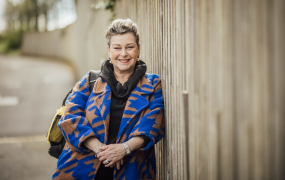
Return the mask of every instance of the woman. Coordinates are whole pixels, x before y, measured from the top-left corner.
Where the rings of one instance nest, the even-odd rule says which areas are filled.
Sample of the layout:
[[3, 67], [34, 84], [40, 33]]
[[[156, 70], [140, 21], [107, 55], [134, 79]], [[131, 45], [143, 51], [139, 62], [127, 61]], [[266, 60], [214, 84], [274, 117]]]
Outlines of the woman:
[[93, 179], [97, 180], [120, 179], [132, 180], [149, 179], [156, 180], [156, 170], [154, 146], [162, 137], [164, 133], [164, 101], [162, 95], [161, 84], [161, 80], [159, 76], [155, 74], [146, 74], [146, 66], [144, 62], [139, 59], [140, 50], [139, 37], [136, 25], [130, 19], [124, 20], [119, 19], [112, 22], [106, 32], [106, 37], [108, 41], [107, 50], [110, 59], [105, 61], [101, 68], [101, 74], [95, 84], [92, 93], [89, 92], [89, 86], [88, 73], [76, 84], [71, 95], [66, 102], [66, 108], [63, 116], [59, 123], [59, 126], [67, 142], [62, 154], [59, 158], [56, 170], [52, 179]]

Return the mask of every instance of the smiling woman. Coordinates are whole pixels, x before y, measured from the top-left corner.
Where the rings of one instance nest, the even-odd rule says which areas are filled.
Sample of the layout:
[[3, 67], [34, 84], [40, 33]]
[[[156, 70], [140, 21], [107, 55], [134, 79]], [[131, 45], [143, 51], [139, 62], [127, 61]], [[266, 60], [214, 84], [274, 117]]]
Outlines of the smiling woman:
[[154, 148], [154, 144], [161, 140], [164, 134], [164, 101], [162, 96], [161, 83], [161, 79], [157, 74], [146, 74], [146, 64], [139, 57], [140, 49], [139, 36], [136, 24], [129, 20], [118, 19], [111, 23], [106, 32], [106, 37], [108, 41], [107, 50], [109, 59], [102, 64], [101, 71], [101, 75], [95, 83], [94, 88], [89, 93], [89, 72], [74, 86], [72, 94], [67, 98], [65, 111], [59, 123], [59, 126], [67, 142], [62, 154], [59, 158], [56, 171], [53, 176], [53, 179], [87, 179], [104, 180], [121, 179], [134, 180], [147, 179], [156, 180], [156, 166]]
[[110, 63], [112, 63], [114, 68], [114, 74], [119, 82], [123, 84], [128, 80], [130, 75], [133, 73], [135, 65], [138, 60], [138, 58], [140, 50], [140, 46], [136, 43], [135, 38], [132, 33], [127, 33], [120, 35], [120, 34], [113, 37], [112, 38], [110, 46], [111, 47], [107, 46], [107, 48], [108, 54], [110, 58]]
[[110, 63], [112, 63], [114, 68], [114, 74], [119, 82], [123, 84], [128, 80], [130, 76], [133, 72], [136, 64], [139, 60], [140, 47], [139, 40], [139, 35], [137, 31], [137, 27], [130, 19], [123, 21], [119, 19], [113, 22], [109, 27], [109, 28], [106, 32], [106, 37], [108, 41], [107, 51], [110, 58]]

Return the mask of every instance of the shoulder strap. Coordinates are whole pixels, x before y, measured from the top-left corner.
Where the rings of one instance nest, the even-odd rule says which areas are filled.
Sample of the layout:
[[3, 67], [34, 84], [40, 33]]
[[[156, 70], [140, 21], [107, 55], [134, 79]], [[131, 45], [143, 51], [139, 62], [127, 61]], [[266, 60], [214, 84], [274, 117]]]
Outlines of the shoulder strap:
[[101, 71], [99, 70], [90, 70], [89, 73], [89, 91], [91, 92], [93, 89], [94, 85], [96, 81], [99, 77], [101, 73]]

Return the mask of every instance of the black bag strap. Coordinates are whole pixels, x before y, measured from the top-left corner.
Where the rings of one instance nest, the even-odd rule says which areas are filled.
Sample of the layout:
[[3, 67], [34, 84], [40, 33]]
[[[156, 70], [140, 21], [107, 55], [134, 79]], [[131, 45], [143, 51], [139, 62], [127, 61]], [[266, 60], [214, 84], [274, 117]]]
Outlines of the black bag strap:
[[93, 89], [94, 85], [96, 81], [99, 77], [101, 73], [101, 71], [99, 70], [90, 70], [89, 75], [89, 91], [91, 92]]
[[72, 92], [72, 88], [67, 94], [62, 103], [62, 106], [65, 106], [65, 103], [67, 99]]

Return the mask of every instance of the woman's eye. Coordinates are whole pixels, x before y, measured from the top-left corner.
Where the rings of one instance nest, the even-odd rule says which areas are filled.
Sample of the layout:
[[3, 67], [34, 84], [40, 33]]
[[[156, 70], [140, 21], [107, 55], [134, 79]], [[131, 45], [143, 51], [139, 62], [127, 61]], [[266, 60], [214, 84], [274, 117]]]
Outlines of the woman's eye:
[[132, 46], [131, 46], [127, 48], [129, 48], [130, 49], [134, 47]]
[[114, 49], [121, 49], [119, 47], [115, 47]]

